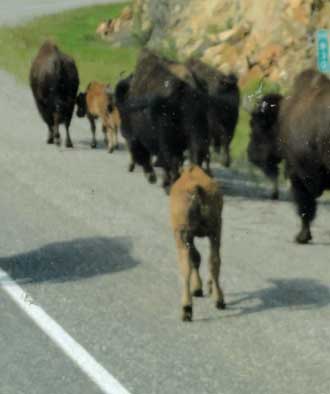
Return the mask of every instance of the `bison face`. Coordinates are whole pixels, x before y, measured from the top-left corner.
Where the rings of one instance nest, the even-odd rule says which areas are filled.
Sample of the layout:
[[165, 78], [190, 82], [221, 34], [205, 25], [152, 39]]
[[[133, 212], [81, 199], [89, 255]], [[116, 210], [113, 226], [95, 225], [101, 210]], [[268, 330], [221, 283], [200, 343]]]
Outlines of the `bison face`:
[[217, 91], [218, 93], [219, 94], [227, 92], [237, 91], [238, 89], [237, 83], [238, 81], [237, 77], [235, 74], [231, 73], [231, 74], [223, 76], [218, 83]]
[[252, 113], [250, 121], [251, 132], [250, 137], [250, 141], [248, 147], [248, 157], [251, 162], [263, 170], [266, 175], [272, 178], [278, 177], [278, 165], [281, 160], [280, 154], [278, 150], [278, 137], [279, 127], [278, 122], [279, 112], [282, 98], [281, 94], [271, 93], [264, 96]]
[[77, 107], [77, 111], [76, 113], [78, 117], [82, 117], [86, 116], [87, 110], [86, 97], [86, 93], [81, 93], [77, 96], [76, 101]]

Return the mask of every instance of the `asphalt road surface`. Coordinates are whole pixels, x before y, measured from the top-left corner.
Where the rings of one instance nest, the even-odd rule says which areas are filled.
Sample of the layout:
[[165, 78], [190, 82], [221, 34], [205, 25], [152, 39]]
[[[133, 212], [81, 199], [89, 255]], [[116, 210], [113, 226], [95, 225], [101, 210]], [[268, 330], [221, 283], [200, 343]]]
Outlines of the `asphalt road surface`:
[[[99, 133], [99, 148], [93, 151], [89, 145], [91, 135], [86, 120], [73, 119], [71, 134], [75, 146], [73, 150], [46, 145], [46, 128], [39, 118], [28, 88], [20, 85], [7, 73], [0, 71], [0, 224], [0, 268], [7, 272], [26, 294], [18, 296], [23, 306], [19, 307], [8, 293], [17, 289], [0, 273], [0, 394], [90, 394], [106, 392], [119, 393], [116, 389], [102, 390], [78, 363], [74, 361], [62, 350], [63, 338], [50, 338], [25, 312], [34, 306], [45, 312], [51, 320], [43, 319], [47, 328], [53, 320], [77, 343], [70, 350], [73, 354], [81, 347], [107, 374], [100, 376], [114, 377], [130, 394], [328, 394], [330, 386], [330, 242], [329, 205], [322, 201], [314, 228], [314, 243], [300, 247], [292, 242], [298, 223], [292, 205], [285, 200], [274, 202], [265, 199], [257, 188], [240, 187], [227, 171], [215, 170], [225, 184], [222, 283], [228, 306], [227, 311], [217, 311], [208, 297], [195, 300], [194, 323], [180, 322], [181, 286], [174, 245], [168, 219], [168, 199], [159, 186], [149, 185], [140, 171], [127, 173], [128, 155], [124, 148], [112, 155], [107, 154]], [[64, 1], [2, 0], [0, 7], [1, 22], [17, 23], [20, 19], [92, 1]], [[197, 244], [206, 256], [207, 243], [202, 240]], [[201, 272], [206, 276], [206, 263]], [[77, 358], [85, 363], [79, 352]]]

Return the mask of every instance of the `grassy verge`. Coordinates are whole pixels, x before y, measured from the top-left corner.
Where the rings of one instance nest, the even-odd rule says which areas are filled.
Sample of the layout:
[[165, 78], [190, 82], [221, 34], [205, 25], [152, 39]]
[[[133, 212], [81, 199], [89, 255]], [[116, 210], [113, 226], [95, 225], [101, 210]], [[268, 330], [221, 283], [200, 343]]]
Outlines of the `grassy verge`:
[[112, 4], [80, 8], [44, 17], [37, 18], [23, 25], [15, 27], [0, 27], [0, 67], [14, 74], [23, 82], [27, 82], [31, 61], [43, 41], [48, 38], [53, 39], [63, 51], [73, 56], [78, 66], [81, 82], [81, 88], [85, 87], [88, 82], [94, 79], [114, 84], [122, 71], [129, 72], [134, 69], [138, 48], [134, 47], [115, 48], [98, 38], [95, 33], [96, 28], [101, 20], [118, 16], [125, 4]]

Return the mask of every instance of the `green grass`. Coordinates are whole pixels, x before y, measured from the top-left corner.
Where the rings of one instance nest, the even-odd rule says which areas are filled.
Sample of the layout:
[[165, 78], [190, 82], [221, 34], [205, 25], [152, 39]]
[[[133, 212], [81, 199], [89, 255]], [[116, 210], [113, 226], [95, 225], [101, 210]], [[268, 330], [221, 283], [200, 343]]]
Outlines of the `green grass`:
[[7, 70], [17, 76], [20, 81], [27, 82], [31, 62], [42, 42], [49, 38], [54, 40], [63, 51], [73, 56], [78, 66], [81, 83], [81, 89], [84, 89], [88, 82], [92, 80], [97, 80], [114, 84], [118, 79], [122, 71], [128, 73], [134, 69], [139, 48], [136, 46], [115, 48], [95, 35], [96, 28], [101, 20], [118, 16], [125, 4], [113, 4], [80, 8], [44, 17], [37, 18], [23, 25], [15, 27], [0, 27], [0, 68]]
[[249, 119], [250, 115], [246, 111], [241, 108], [240, 111], [239, 121], [236, 128], [234, 138], [231, 145], [231, 151], [233, 159], [240, 165], [242, 161], [246, 161], [247, 157], [246, 153], [248, 144], [249, 136]]

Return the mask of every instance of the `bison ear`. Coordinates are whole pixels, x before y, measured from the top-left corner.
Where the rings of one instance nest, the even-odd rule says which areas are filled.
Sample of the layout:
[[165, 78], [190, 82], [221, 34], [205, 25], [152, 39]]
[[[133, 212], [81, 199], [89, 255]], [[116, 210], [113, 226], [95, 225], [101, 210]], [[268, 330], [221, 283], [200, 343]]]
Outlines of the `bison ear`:
[[109, 103], [107, 107], [108, 112], [111, 113], [114, 109], [114, 107], [112, 103]]

